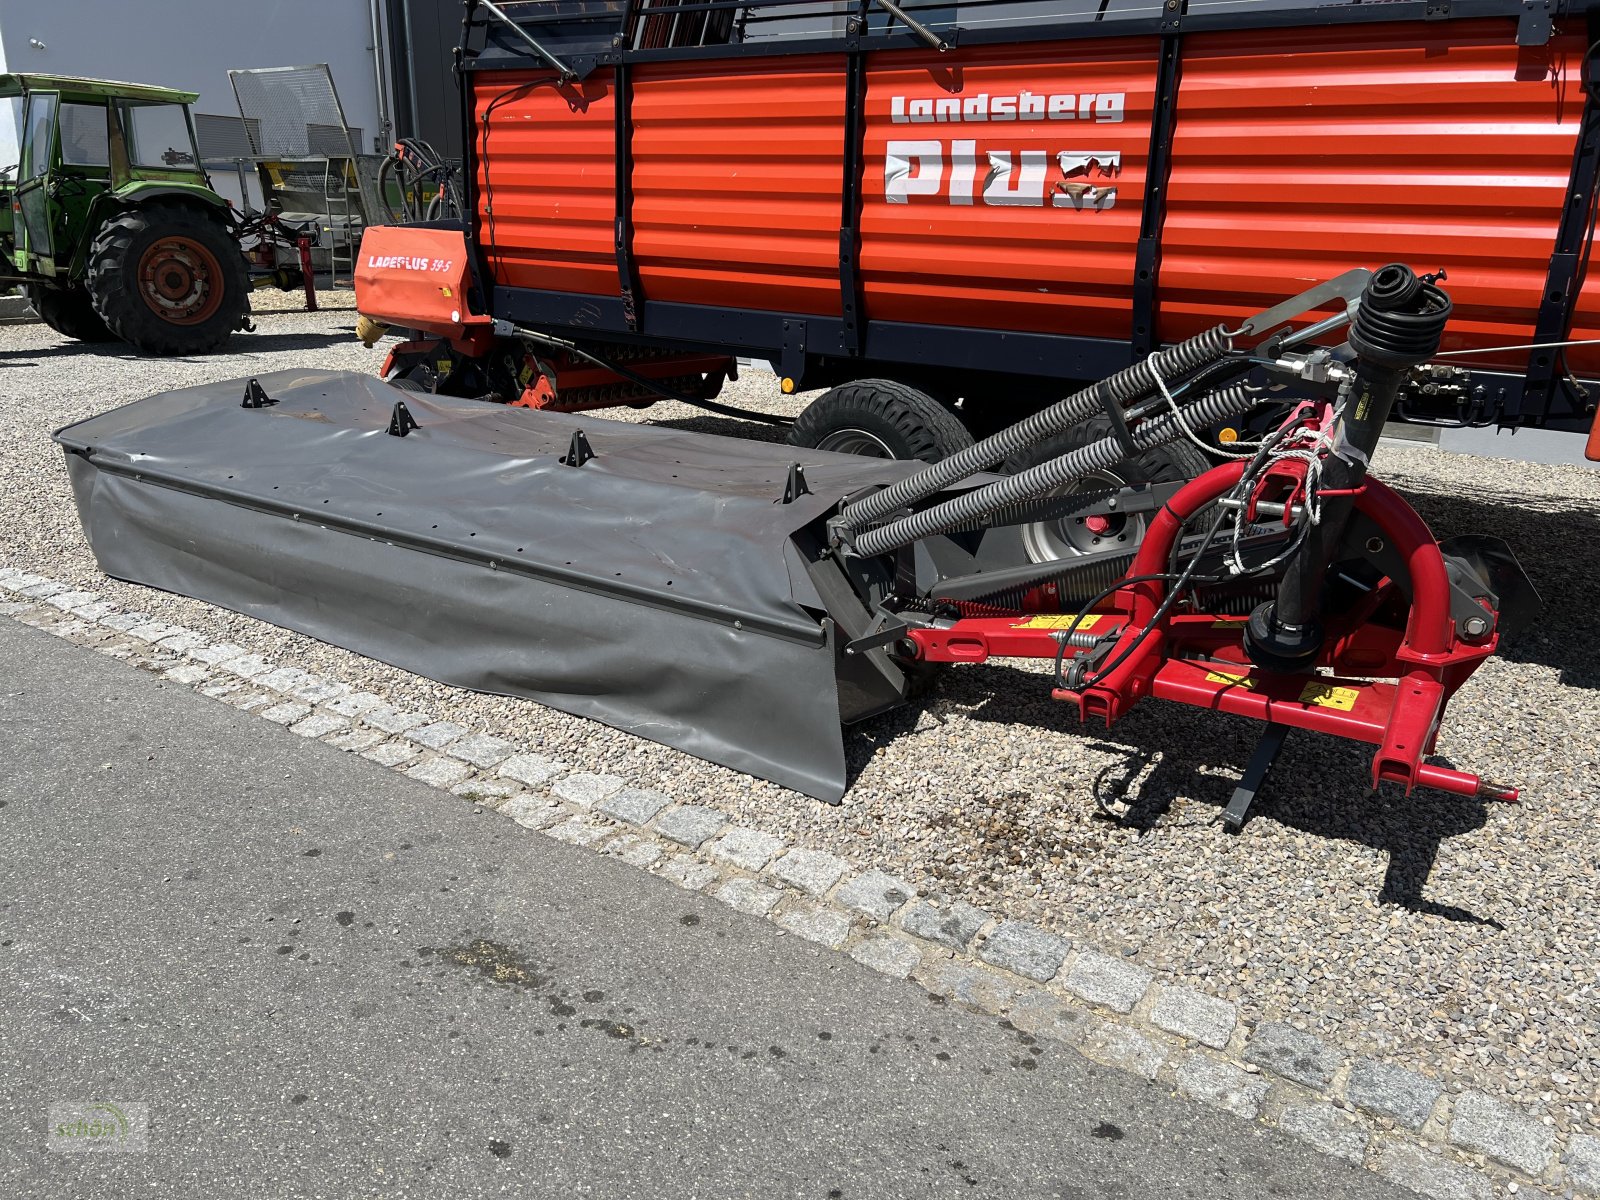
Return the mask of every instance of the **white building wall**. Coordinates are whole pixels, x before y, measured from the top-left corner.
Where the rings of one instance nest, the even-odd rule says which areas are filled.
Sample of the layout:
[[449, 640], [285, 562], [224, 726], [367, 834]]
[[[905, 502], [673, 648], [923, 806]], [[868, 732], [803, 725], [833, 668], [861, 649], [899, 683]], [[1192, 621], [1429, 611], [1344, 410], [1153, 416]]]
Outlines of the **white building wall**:
[[[115, 79], [198, 91], [197, 114], [238, 115], [227, 72], [232, 69], [328, 63], [349, 125], [362, 129], [363, 151], [372, 151], [381, 129], [368, 0], [0, 0], [0, 72], [39, 72]], [[0, 166], [16, 163], [16, 130], [0, 120]], [[237, 185], [220, 175], [214, 180], [221, 192], [237, 199]]]

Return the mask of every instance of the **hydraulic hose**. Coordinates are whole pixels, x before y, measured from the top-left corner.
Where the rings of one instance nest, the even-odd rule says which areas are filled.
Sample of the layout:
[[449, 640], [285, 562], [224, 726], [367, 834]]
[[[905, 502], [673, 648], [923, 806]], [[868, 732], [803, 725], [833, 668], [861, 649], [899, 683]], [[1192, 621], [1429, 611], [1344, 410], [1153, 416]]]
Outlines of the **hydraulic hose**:
[[[960, 495], [934, 507], [855, 536], [853, 551], [858, 556], [872, 556], [890, 552], [926, 538], [951, 531], [1035, 501], [1093, 472], [1109, 469], [1128, 456], [1118, 437], [1108, 436], [1016, 475], [1005, 477], [983, 488]], [[1249, 408], [1260, 397], [1242, 384], [1212, 392], [1181, 408], [1181, 421], [1175, 414], [1150, 418], [1131, 431], [1132, 442], [1142, 451], [1158, 447], [1183, 437], [1183, 426], [1204, 427]]]
[[841, 510], [844, 528], [857, 536], [873, 522], [906, 507], [1100, 413], [1108, 403], [1125, 407], [1155, 392], [1163, 381], [1168, 385], [1224, 358], [1232, 349], [1224, 326], [1220, 325], [1184, 342], [1160, 351], [1104, 381], [1082, 391]]

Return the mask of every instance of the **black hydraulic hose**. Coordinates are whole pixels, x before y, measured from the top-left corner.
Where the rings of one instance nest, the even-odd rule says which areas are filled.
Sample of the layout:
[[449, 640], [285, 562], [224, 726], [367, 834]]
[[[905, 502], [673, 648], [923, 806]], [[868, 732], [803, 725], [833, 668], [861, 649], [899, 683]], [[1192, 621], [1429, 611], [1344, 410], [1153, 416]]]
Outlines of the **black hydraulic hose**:
[[1231, 349], [1227, 330], [1220, 325], [1185, 342], [1160, 351], [1104, 381], [1074, 395], [845, 508], [841, 514], [845, 528], [855, 535], [877, 520], [902, 509], [1098, 414], [1111, 402], [1123, 408], [1158, 390], [1157, 374], [1168, 385], [1224, 358]]
[[707, 399], [689, 396], [666, 387], [658, 382], [591, 353], [566, 340], [528, 330], [519, 326], [515, 329], [519, 336], [564, 350], [673, 401], [721, 415], [778, 426], [793, 424], [792, 418], [724, 405]]
[[[1023, 472], [960, 495], [934, 507], [855, 536], [852, 553], [865, 557], [887, 553], [928, 537], [958, 529], [980, 519], [1034, 501], [1093, 472], [1109, 469], [1128, 456], [1119, 438], [1108, 436]], [[1184, 427], [1205, 427], [1247, 409], [1260, 398], [1253, 389], [1240, 385], [1212, 392], [1184, 406], [1177, 415], [1150, 418], [1131, 431], [1132, 442], [1143, 452], [1184, 437]]]

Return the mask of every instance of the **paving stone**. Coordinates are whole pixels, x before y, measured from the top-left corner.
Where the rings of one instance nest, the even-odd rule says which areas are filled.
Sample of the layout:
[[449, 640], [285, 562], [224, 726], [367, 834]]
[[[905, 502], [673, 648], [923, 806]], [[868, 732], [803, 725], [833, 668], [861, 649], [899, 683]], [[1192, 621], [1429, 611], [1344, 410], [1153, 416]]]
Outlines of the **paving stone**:
[[384, 740], [385, 735], [375, 730], [360, 729], [350, 730], [327, 739], [327, 744], [341, 750], [349, 752], [364, 751], [373, 747]]
[[[549, 785], [553, 794], [581, 808], [590, 808], [627, 787], [627, 781], [619, 776], [579, 772], [557, 779]], [[547, 779], [553, 777], [568, 769], [568, 764], [535, 755], [520, 756], [546, 764], [543, 770]]]
[[504, 762], [512, 756], [516, 749], [515, 745], [509, 741], [483, 734], [474, 734], [453, 743], [447, 751], [451, 756], [465, 761], [482, 769], [490, 769]]
[[671, 856], [655, 868], [657, 874], [689, 890], [700, 890], [718, 878], [720, 873], [713, 867], [696, 859], [687, 853], [680, 853]]
[[31, 611], [35, 606], [30, 602], [6, 602], [0, 604], [0, 615], [15, 616]]
[[1193, 1054], [1180, 1065], [1176, 1073], [1177, 1088], [1182, 1095], [1247, 1119], [1254, 1119], [1259, 1115], [1262, 1103], [1270, 1087], [1269, 1081], [1257, 1075], [1253, 1075], [1229, 1064], [1218, 1062], [1201, 1054]]
[[1280, 1114], [1278, 1124], [1285, 1131], [1325, 1153], [1361, 1164], [1369, 1138], [1367, 1131], [1347, 1114], [1331, 1104], [1316, 1102], [1288, 1104]]
[[75, 606], [72, 611], [78, 616], [86, 620], [98, 621], [105, 616], [117, 611], [117, 606], [107, 601], [96, 600]]
[[287, 693], [307, 682], [310, 677], [307, 672], [297, 668], [287, 667], [279, 667], [254, 678], [257, 685], [269, 688], [280, 693]]
[[656, 839], [626, 832], [615, 838], [604, 847], [604, 853], [618, 858], [636, 867], [648, 868], [661, 858], [665, 851], [661, 843]]
[[78, 590], [70, 590], [57, 593], [47, 598], [46, 602], [52, 606], [64, 611], [75, 609], [82, 605], [92, 603], [97, 600], [96, 594], [91, 592]]
[[1027, 922], [1007, 921], [997, 927], [978, 951], [978, 956], [990, 964], [1041, 982], [1047, 982], [1058, 973], [1070, 949], [1068, 941]]
[[1554, 1139], [1553, 1130], [1520, 1110], [1482, 1093], [1466, 1092], [1456, 1098], [1449, 1133], [1453, 1143], [1466, 1149], [1480, 1152], [1536, 1178], [1550, 1161]]
[[776, 879], [800, 890], [819, 897], [824, 895], [847, 873], [848, 865], [843, 859], [825, 852], [806, 848], [797, 848], [789, 851], [770, 865], [769, 872]]
[[437, 721], [408, 731], [406, 737], [410, 740], [433, 750], [438, 750], [468, 735], [469, 731], [466, 727], [447, 721]]
[[1399, 1124], [1414, 1130], [1420, 1129], [1428, 1118], [1442, 1090], [1438, 1083], [1408, 1069], [1363, 1058], [1355, 1062], [1346, 1089], [1347, 1098], [1360, 1108], [1393, 1119]]
[[120, 612], [101, 618], [99, 623], [105, 627], [121, 631], [126, 631], [137, 626], [147, 623], [150, 619], [149, 614], [141, 612]]
[[244, 648], [228, 642], [191, 647], [183, 652], [186, 656], [208, 665], [221, 665], [244, 654]]
[[1014, 998], [1007, 1011], [1008, 1018], [1016, 1028], [1036, 1036], [1078, 1045], [1100, 1021], [1082, 1009], [1045, 990], [1029, 988], [1022, 991]]
[[310, 738], [320, 738], [347, 728], [350, 723], [347, 719], [330, 713], [314, 712], [310, 716], [291, 726], [291, 732]]
[[1244, 1057], [1248, 1061], [1269, 1069], [1282, 1076], [1318, 1090], [1327, 1089], [1340, 1064], [1341, 1056], [1335, 1048], [1312, 1035], [1281, 1022], [1265, 1022], [1258, 1026], [1246, 1044]]
[[279, 698], [268, 693], [256, 692], [242, 687], [239, 691], [230, 694], [225, 698], [227, 703], [243, 711], [251, 711], [268, 706], [272, 706]]
[[96, 647], [97, 652], [116, 659], [126, 660], [131, 658], [139, 644], [124, 638], [114, 637]]
[[128, 636], [147, 643], [156, 643], [173, 632], [175, 627], [161, 621], [151, 621], [126, 630]]
[[1122, 1013], [1129, 1013], [1145, 993], [1153, 979], [1151, 972], [1125, 960], [1095, 951], [1084, 951], [1077, 956], [1062, 982], [1066, 989], [1082, 999]]
[[959, 901], [950, 906], [937, 908], [926, 902], [915, 903], [905, 910], [901, 926], [909, 933], [958, 950], [964, 949], [988, 919], [986, 914], [969, 904]]
[[842, 949], [850, 934], [850, 918], [830, 909], [801, 901], [793, 902], [777, 915], [776, 921], [781, 927], [798, 936], [832, 949]]
[[1386, 1178], [1433, 1200], [1490, 1200], [1494, 1190], [1487, 1179], [1465, 1165], [1449, 1160], [1408, 1143], [1388, 1142], [1379, 1144], [1375, 1158], [1375, 1170]]
[[498, 810], [501, 814], [509, 817], [521, 826], [531, 829], [543, 829], [555, 823], [568, 815], [568, 810], [545, 797], [527, 793], [506, 801]]
[[924, 960], [914, 973], [914, 978], [930, 991], [970, 1007], [997, 1013], [1009, 1007], [1017, 995], [1017, 990], [1011, 982], [994, 972], [940, 956]]
[[775, 906], [784, 894], [777, 889], [769, 887], [747, 877], [740, 876], [727, 880], [712, 893], [717, 899], [742, 912], [757, 916], [763, 916]]
[[709, 807], [693, 805], [679, 805], [659, 813], [655, 819], [654, 828], [657, 833], [673, 841], [695, 849], [727, 825], [727, 818], [719, 811]]
[[876, 921], [887, 922], [893, 914], [915, 897], [915, 890], [902, 880], [879, 870], [870, 870], [858, 876], [841, 887], [834, 897], [837, 902]]
[[513, 797], [524, 793], [522, 788], [513, 782], [505, 780], [490, 780], [478, 777], [468, 779], [450, 788], [452, 794], [491, 806], [496, 807]]
[[1574, 1134], [1569, 1141], [1565, 1161], [1567, 1179], [1578, 1186], [1600, 1193], [1600, 1137], [1583, 1134]]
[[543, 786], [565, 769], [565, 764], [538, 754], [520, 754], [512, 757], [498, 764], [497, 773], [531, 787]]
[[891, 978], [902, 979], [908, 978], [921, 961], [921, 952], [914, 943], [887, 933], [879, 933], [867, 936], [849, 951], [850, 956], [867, 967]]
[[415, 748], [404, 743], [390, 741], [381, 743], [364, 752], [363, 757], [390, 767], [394, 767], [416, 756]]
[[273, 670], [272, 664], [259, 655], [246, 653], [230, 658], [219, 664], [224, 669], [243, 678], [252, 679]]
[[157, 645], [166, 650], [185, 655], [192, 649], [205, 643], [206, 639], [200, 634], [185, 630], [170, 635], [159, 640]]
[[276, 704], [263, 709], [260, 715], [266, 719], [282, 725], [289, 725], [299, 721], [309, 715], [312, 710], [310, 706], [295, 702], [285, 702]]
[[384, 701], [378, 696], [364, 692], [358, 692], [341, 696], [327, 702], [326, 707], [332, 711], [341, 715], [354, 718], [384, 706]]
[[1089, 1026], [1075, 1041], [1084, 1054], [1098, 1062], [1153, 1080], [1167, 1060], [1165, 1050], [1153, 1040], [1116, 1022], [1094, 1019]]
[[593, 846], [607, 837], [614, 831], [611, 826], [593, 823], [588, 817], [574, 816], [568, 820], [542, 830], [549, 836], [559, 841], [582, 846]]
[[596, 806], [596, 810], [604, 815], [634, 826], [643, 826], [670, 803], [670, 798], [660, 793], [641, 789], [627, 788], [615, 794]]
[[428, 722], [428, 718], [422, 713], [399, 710], [387, 705], [369, 710], [362, 715], [362, 720], [376, 728], [391, 734], [403, 734]]
[[761, 870], [772, 858], [783, 850], [785, 843], [781, 838], [759, 831], [742, 827], [731, 828], [715, 841], [708, 844], [707, 849], [711, 857], [752, 872]]
[[190, 663], [175, 666], [170, 668], [164, 673], [165, 677], [185, 685], [192, 686], [210, 678], [210, 672], [202, 665]]
[[104, 633], [90, 623], [79, 620], [67, 618], [58, 620], [54, 623], [44, 626], [45, 630], [53, 635], [64, 639], [81, 641], [86, 636], [92, 633]]
[[461, 781], [470, 773], [470, 769], [466, 764], [454, 759], [440, 756], [428, 758], [404, 771], [407, 776], [436, 787], [447, 788]]
[[14, 589], [23, 595], [38, 599], [43, 599], [68, 591], [67, 586], [58, 582], [42, 578], [37, 582]]
[[215, 679], [199, 689], [200, 694], [213, 698], [221, 698], [243, 689], [244, 684], [236, 680], [226, 679]]
[[1163, 986], [1151, 1014], [1152, 1022], [1161, 1029], [1219, 1049], [1227, 1045], [1238, 1020], [1237, 1007], [1230, 1002], [1185, 987]]
[[307, 682], [292, 690], [291, 695], [306, 702], [316, 704], [325, 704], [348, 693], [349, 689], [346, 685], [327, 680], [311, 674]]
[[0, 567], [0, 589], [9, 589], [15, 586], [22, 586], [21, 581], [29, 577], [26, 573], [15, 567]]

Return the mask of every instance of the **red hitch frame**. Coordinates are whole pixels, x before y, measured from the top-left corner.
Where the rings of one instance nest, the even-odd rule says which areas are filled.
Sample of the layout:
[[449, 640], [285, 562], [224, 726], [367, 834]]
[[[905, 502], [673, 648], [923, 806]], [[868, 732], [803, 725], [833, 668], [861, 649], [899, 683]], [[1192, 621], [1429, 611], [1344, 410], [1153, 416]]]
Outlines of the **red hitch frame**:
[[[1151, 697], [1256, 719], [1272, 726], [1306, 729], [1373, 745], [1372, 783], [1398, 782], [1408, 794], [1418, 785], [1454, 794], [1512, 802], [1518, 791], [1464, 772], [1423, 762], [1435, 748], [1442, 713], [1450, 698], [1499, 642], [1494, 624], [1482, 639], [1463, 640], [1452, 617], [1450, 583], [1440, 547], [1423, 521], [1399, 495], [1369, 474], [1353, 501], [1407, 565], [1410, 607], [1403, 631], [1373, 620], [1400, 585], [1386, 577], [1356, 610], [1338, 615], [1312, 672], [1289, 674], [1266, 671], [1248, 660], [1243, 647], [1244, 618], [1175, 609], [1157, 618], [1169, 586], [1161, 578], [1129, 583], [1084, 618], [1053, 614], [963, 618], [945, 626], [908, 630], [917, 658], [930, 662], [982, 662], [991, 657], [1067, 659], [1086, 651], [1068, 631], [1115, 638], [1106, 660], [1117, 665], [1079, 691], [1056, 687], [1053, 698], [1077, 704], [1081, 718], [1114, 723], [1140, 701]], [[1181, 489], [1151, 521], [1128, 578], [1163, 574], [1185, 522], [1238, 487], [1246, 466], [1240, 460], [1213, 468]]]

